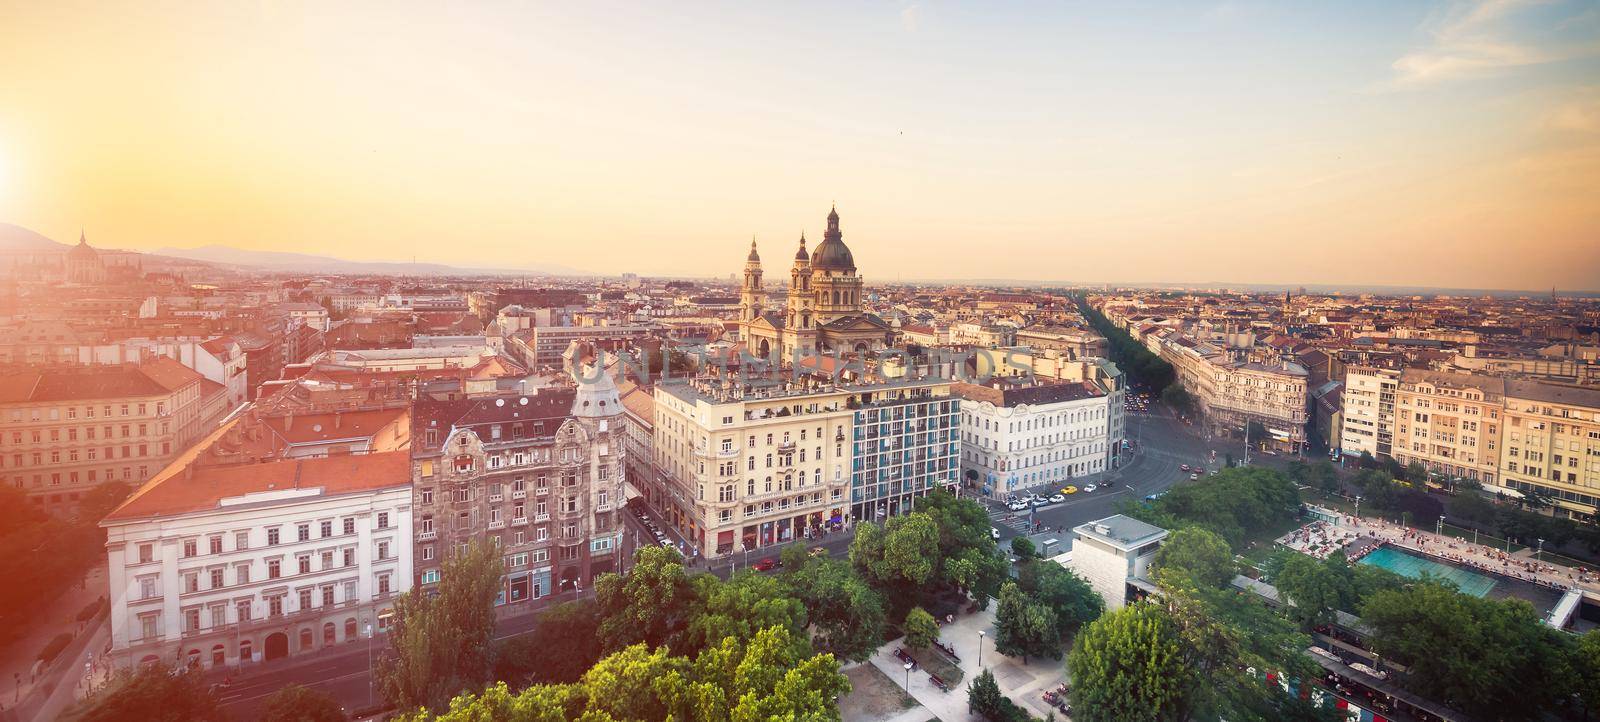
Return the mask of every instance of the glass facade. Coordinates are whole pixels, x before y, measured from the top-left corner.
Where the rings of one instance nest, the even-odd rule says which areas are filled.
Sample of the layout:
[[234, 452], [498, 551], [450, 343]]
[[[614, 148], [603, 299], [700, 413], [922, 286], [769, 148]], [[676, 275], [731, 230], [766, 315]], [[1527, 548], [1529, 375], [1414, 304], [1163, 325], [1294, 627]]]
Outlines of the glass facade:
[[923, 398], [883, 402], [855, 411], [852, 437], [851, 490], [852, 518], [861, 521], [876, 521], [911, 511], [913, 499], [933, 489], [958, 483], [960, 443], [959, 399], [951, 397]]

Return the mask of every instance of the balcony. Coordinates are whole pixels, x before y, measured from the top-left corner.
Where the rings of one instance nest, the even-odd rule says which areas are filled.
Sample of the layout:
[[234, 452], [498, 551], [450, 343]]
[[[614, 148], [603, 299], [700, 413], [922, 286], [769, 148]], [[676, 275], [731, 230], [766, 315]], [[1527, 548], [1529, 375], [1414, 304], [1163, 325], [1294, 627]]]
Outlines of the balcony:
[[527, 494], [526, 490], [520, 490], [511, 492], [511, 497], [513, 500], [526, 498]]
[[417, 535], [417, 539], [420, 541], [427, 541], [437, 539], [437, 531], [425, 531], [427, 532], [422, 532]]
[[491, 521], [487, 524], [487, 528], [491, 530], [503, 529], [506, 525], [503, 520], [494, 520], [496, 521]]
[[533, 518], [535, 522], [545, 522], [549, 521], [550, 517], [549, 513], [539, 513], [541, 514], [536, 514]]
[[529, 522], [528, 517], [518, 517], [513, 519], [511, 523], [513, 527], [522, 526], [527, 526]]

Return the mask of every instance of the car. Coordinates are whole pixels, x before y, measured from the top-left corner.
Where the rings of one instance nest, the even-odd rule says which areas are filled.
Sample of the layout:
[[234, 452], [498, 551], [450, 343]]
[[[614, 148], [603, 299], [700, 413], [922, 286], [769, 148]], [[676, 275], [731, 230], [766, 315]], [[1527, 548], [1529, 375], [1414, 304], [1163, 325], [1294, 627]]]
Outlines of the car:
[[809, 551], [809, 556], [814, 557], [818, 557], [827, 556], [829, 552], [827, 549], [821, 546], [814, 546]]
[[1063, 495], [1058, 494], [1053, 496], [1049, 497], [1049, 503], [1060, 503], [1065, 501], [1066, 497]]
[[1000, 533], [997, 528], [991, 527], [991, 539], [998, 541], [1001, 537]]
[[1020, 501], [1014, 501], [1007, 505], [1011, 511], [1026, 511], [1029, 507], [1028, 502]]
[[777, 565], [776, 559], [772, 557], [767, 557], [760, 560], [753, 565], [753, 568], [759, 571], [769, 571], [775, 569]]
[[1191, 481], [1198, 480], [1200, 476], [1199, 473], [1191, 473], [1189, 477]]
[[675, 548], [675, 544], [669, 539], [664, 538], [660, 538], [658, 541], [659, 545], [666, 548]]
[[1185, 463], [1180, 465], [1180, 471], [1187, 472], [1191, 471], [1191, 466]]
[[1069, 495], [1077, 493], [1079, 491], [1078, 487], [1070, 485], [1061, 489], [1061, 493], [1065, 495]]
[[1097, 491], [1098, 486], [1094, 484], [1088, 484], [1082, 489], [1086, 493], [1091, 493]]
[[1030, 503], [1033, 507], [1041, 507], [1049, 503], [1049, 499], [1041, 497], [1038, 497], [1031, 500]]

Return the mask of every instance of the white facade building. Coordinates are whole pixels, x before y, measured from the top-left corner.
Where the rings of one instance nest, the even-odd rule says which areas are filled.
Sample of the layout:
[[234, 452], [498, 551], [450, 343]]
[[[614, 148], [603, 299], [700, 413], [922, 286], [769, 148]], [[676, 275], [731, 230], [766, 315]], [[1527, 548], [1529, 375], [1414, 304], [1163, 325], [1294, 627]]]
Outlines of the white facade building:
[[1066, 566], [1083, 579], [1103, 598], [1107, 612], [1123, 609], [1130, 595], [1130, 586], [1150, 592], [1155, 587], [1147, 580], [1150, 563], [1162, 542], [1170, 534], [1166, 530], [1120, 514], [1074, 527], [1071, 552]]
[[[121, 666], [151, 662], [208, 667], [265, 661], [357, 641], [386, 628], [395, 596], [411, 588], [412, 534], [409, 453], [401, 451], [220, 466], [192, 466], [198, 451], [170, 465], [101, 523], [107, 532], [112, 658]], [[204, 449], [227, 433], [227, 426], [195, 449]]]
[[1400, 376], [1399, 370], [1353, 366], [1346, 369], [1344, 390], [1342, 394], [1343, 408], [1343, 424], [1341, 432], [1340, 451], [1345, 456], [1359, 456], [1366, 452], [1375, 458], [1391, 455], [1394, 436], [1395, 405]]
[[973, 481], [971, 471], [975, 472], [979, 492], [996, 499], [1042, 484], [1066, 484], [1077, 478], [1109, 470], [1120, 439], [1112, 437], [1112, 418], [1121, 405], [1097, 386], [1086, 381], [1007, 387], [1002, 380], [993, 382], [1001, 387], [957, 384], [953, 391], [962, 397], [962, 480]]

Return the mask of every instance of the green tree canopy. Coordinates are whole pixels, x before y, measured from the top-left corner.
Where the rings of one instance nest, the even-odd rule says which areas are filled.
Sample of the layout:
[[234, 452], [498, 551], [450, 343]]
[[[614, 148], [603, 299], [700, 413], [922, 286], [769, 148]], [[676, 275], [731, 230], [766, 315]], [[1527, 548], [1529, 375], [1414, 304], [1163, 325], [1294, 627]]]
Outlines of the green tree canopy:
[[124, 722], [131, 719], [146, 722], [223, 722], [228, 718], [220, 709], [218, 700], [210, 691], [201, 673], [175, 670], [161, 665], [141, 665], [136, 671], [122, 672], [106, 691], [94, 697], [78, 718], [79, 722]]
[[1290, 605], [1283, 611], [1307, 630], [1333, 621], [1335, 611], [1352, 609], [1355, 605], [1357, 589], [1353, 570], [1341, 554], [1330, 555], [1327, 559], [1319, 560], [1303, 554], [1292, 553], [1285, 555], [1283, 564], [1273, 578], [1273, 583]]
[[1049, 657], [1059, 659], [1061, 655], [1061, 640], [1056, 613], [1050, 607], [1030, 600], [1016, 583], [1008, 582], [1001, 587], [995, 619], [995, 649], [1000, 653], [1008, 656], [1033, 657]]
[[344, 722], [346, 717], [338, 702], [330, 695], [319, 690], [309, 689], [297, 684], [291, 684], [280, 689], [269, 697], [260, 722]]
[[1091, 722], [1153, 722], [1185, 719], [1191, 711], [1196, 690], [1202, 681], [1195, 670], [1188, 665], [1178, 627], [1162, 608], [1142, 602], [1105, 615], [1088, 625], [1078, 636], [1067, 660], [1072, 686], [1069, 693], [1073, 706], [1073, 719]]
[[696, 588], [682, 564], [682, 557], [675, 550], [652, 545], [639, 549], [626, 577], [613, 574], [600, 575], [595, 584], [598, 607], [601, 619], [598, 634], [603, 651], [617, 651], [640, 642], [652, 647], [664, 645], [683, 631], [698, 612], [700, 605]]
[[1175, 486], [1155, 500], [1133, 505], [1125, 513], [1152, 524], [1170, 529], [1198, 526], [1222, 536], [1233, 548], [1238, 548], [1249, 534], [1296, 514], [1300, 503], [1299, 490], [1286, 475], [1268, 468], [1252, 466], [1224, 469], [1198, 483]]
[[933, 616], [920, 607], [915, 607], [909, 611], [902, 626], [904, 631], [906, 646], [915, 649], [926, 649], [939, 637], [939, 628]]
[[1195, 583], [1217, 588], [1227, 585], [1237, 573], [1237, 565], [1227, 541], [1217, 534], [1200, 527], [1186, 527], [1172, 533], [1158, 550], [1153, 562], [1158, 579], [1165, 575], [1182, 574], [1192, 579]]
[[445, 561], [435, 595], [414, 591], [400, 596], [395, 605], [395, 624], [388, 634], [391, 647], [378, 666], [378, 684], [387, 699], [401, 708], [427, 707], [441, 710], [457, 692], [478, 687], [487, 679], [490, 668], [494, 619], [492, 606], [500, 586], [503, 564], [497, 547], [482, 539], [469, 544], [465, 551]]
[[[1554, 707], [1565, 690], [1559, 682], [1570, 678], [1565, 668], [1569, 659], [1560, 633], [1547, 627], [1531, 605], [1522, 600], [1487, 600], [1460, 593], [1453, 588], [1436, 582], [1421, 582], [1402, 589], [1378, 591], [1360, 608], [1363, 621], [1373, 632], [1368, 643], [1373, 650], [1409, 668], [1404, 682], [1409, 688], [1463, 710], [1494, 719], [1535, 719]], [[1529, 684], [1534, 678], [1548, 683]]]
[[833, 559], [819, 559], [792, 573], [786, 573], [783, 578], [790, 586], [792, 594], [801, 600], [807, 612], [814, 642], [819, 649], [832, 653], [839, 658], [858, 661], [868, 658], [881, 643], [887, 621], [886, 604], [880, 593], [856, 576], [847, 562]]
[[1059, 564], [1048, 560], [1033, 560], [1019, 567], [1018, 586], [1032, 602], [1040, 604], [1053, 611], [1057, 620], [1058, 633], [1063, 641], [1076, 632], [1079, 627], [1099, 617], [1104, 609], [1104, 603], [1100, 596], [1082, 579]]
[[798, 645], [791, 632], [780, 626], [757, 631], [748, 641], [729, 637], [692, 658], [672, 656], [668, 649], [633, 645], [602, 659], [575, 685], [536, 685], [513, 695], [502, 683], [480, 694], [458, 696], [445, 713], [434, 715], [424, 710], [401, 717], [406, 722], [548, 721], [574, 719], [595, 721], [618, 720], [694, 720], [708, 722], [736, 722], [779, 719], [828, 721], [840, 719], [836, 699], [849, 691], [849, 683], [831, 654], [797, 655]]

